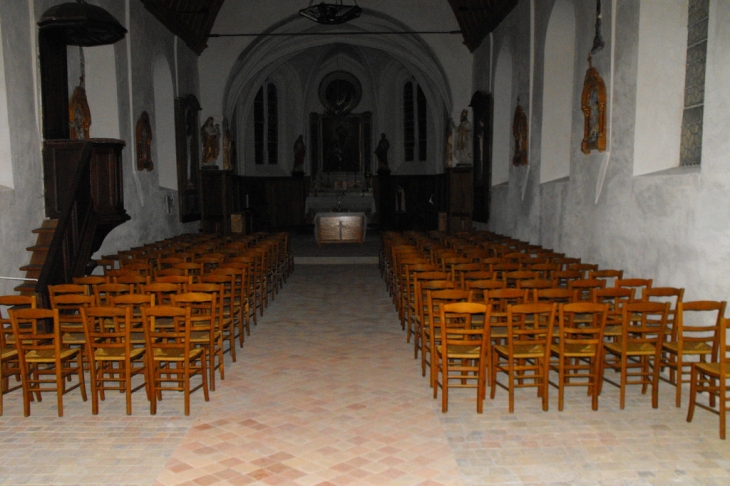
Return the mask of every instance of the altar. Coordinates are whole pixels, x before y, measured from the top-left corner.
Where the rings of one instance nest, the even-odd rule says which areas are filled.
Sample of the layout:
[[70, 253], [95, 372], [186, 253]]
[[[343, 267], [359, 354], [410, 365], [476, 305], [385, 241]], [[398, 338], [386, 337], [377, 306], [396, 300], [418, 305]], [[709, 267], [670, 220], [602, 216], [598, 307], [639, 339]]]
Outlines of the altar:
[[364, 213], [342, 212], [320, 212], [314, 217], [315, 237], [318, 245], [320, 246], [325, 243], [359, 243], [361, 246], [366, 236], [367, 224], [367, 218]]

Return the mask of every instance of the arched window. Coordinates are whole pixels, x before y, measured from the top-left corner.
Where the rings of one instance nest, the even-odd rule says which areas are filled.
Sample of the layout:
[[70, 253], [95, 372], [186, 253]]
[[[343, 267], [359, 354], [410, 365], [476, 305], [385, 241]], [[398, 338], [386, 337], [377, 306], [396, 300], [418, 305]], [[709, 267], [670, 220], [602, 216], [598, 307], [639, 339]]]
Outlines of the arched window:
[[405, 161], [415, 161], [418, 154], [418, 161], [427, 161], [427, 141], [428, 137], [427, 124], [427, 103], [425, 95], [419, 85], [415, 84], [415, 97], [414, 94], [414, 84], [410, 81], [405, 83], [403, 90], [403, 123], [404, 149]]
[[272, 164], [278, 164], [278, 94], [276, 86], [272, 83], [270, 83], [260, 88], [254, 100], [254, 138], [255, 164], [262, 165], [265, 163]]

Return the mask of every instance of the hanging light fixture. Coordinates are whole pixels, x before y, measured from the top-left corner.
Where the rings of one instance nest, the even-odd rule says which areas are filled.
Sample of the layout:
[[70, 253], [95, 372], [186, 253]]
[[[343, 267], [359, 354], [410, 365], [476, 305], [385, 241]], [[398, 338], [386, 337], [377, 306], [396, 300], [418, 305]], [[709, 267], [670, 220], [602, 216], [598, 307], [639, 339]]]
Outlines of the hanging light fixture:
[[342, 0], [337, 0], [336, 3], [326, 3], [324, 1], [314, 6], [314, 0], [310, 0], [309, 8], [299, 10], [299, 15], [303, 16], [320, 24], [329, 25], [335, 25], [345, 23], [361, 16], [362, 10], [357, 4], [356, 0], [354, 5], [343, 5]]

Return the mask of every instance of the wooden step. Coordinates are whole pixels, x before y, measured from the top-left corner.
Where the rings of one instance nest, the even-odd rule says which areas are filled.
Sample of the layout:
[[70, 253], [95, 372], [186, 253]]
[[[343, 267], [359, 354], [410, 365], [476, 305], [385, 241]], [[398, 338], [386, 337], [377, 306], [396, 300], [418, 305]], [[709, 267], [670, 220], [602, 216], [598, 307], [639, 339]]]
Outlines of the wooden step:
[[[42, 226], [31, 231], [37, 235], [35, 245], [25, 248], [32, 253], [30, 261], [27, 265], [20, 267], [20, 270], [25, 272], [25, 277], [31, 279], [35, 279], [39, 277], [44, 264], [49, 247], [54, 235], [58, 221], [57, 219], [48, 219], [43, 221]], [[22, 295], [35, 295], [36, 282], [32, 281], [27, 281], [17, 286], [14, 289]]]

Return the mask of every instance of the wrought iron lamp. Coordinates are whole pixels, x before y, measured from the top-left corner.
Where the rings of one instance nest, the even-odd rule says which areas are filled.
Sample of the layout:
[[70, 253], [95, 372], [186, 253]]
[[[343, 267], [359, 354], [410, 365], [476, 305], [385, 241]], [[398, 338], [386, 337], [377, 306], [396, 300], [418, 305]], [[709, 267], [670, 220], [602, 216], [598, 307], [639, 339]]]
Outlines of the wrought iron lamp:
[[338, 0], [334, 3], [326, 3], [324, 1], [314, 6], [314, 0], [310, 0], [309, 8], [301, 9], [298, 14], [320, 24], [329, 25], [335, 25], [345, 23], [361, 16], [362, 9], [358, 6], [356, 0], [354, 5], [343, 5], [342, 0]]

